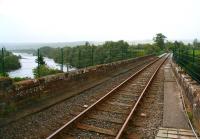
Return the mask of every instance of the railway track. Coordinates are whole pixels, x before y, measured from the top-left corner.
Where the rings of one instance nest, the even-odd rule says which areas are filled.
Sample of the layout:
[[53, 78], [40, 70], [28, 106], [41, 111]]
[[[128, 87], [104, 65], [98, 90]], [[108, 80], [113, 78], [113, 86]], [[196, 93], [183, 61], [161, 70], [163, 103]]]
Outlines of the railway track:
[[[121, 138], [124, 139], [138, 139], [142, 138], [149, 139], [154, 139], [157, 134], [159, 130], [159, 127], [162, 126], [163, 121], [164, 99], [164, 73], [164, 64], [157, 73], [148, 89], [145, 93], [137, 108], [129, 122]], [[167, 63], [167, 59], [166, 62], [164, 63]]]
[[129, 121], [140, 101], [157, 72], [168, 56], [164, 54], [164, 56], [155, 60], [131, 76], [119, 85], [113, 89], [90, 106], [63, 126], [53, 133], [46, 139], [69, 138], [116, 138], [116, 139], [120, 138]]
[[70, 98], [64, 100], [56, 103], [48, 108], [41, 109], [41, 110], [16, 120], [2, 127], [0, 127], [0, 136], [3, 139], [11, 138], [15, 139], [24, 138], [33, 138], [37, 139], [42, 138], [40, 139], [45, 138], [76, 116], [87, 108], [87, 107], [84, 106], [89, 106], [91, 105], [108, 92], [113, 88], [115, 87], [134, 73], [141, 69], [148, 64], [157, 58], [158, 57], [152, 56], [153, 57], [149, 56], [151, 57], [141, 59], [129, 64], [128, 65], [123, 67], [118, 67], [122, 69], [121, 70], [117, 69], [121, 72], [115, 73], [115, 72], [111, 75], [108, 73], [107, 77], [110, 77], [99, 84], [93, 87], [83, 91], [83, 92]]

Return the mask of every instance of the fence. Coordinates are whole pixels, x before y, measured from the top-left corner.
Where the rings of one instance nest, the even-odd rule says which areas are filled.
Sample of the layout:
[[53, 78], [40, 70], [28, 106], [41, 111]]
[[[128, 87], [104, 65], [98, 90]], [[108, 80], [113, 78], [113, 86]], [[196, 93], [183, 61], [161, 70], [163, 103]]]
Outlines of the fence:
[[83, 47], [66, 48], [68, 47], [62, 48], [41, 48], [40, 51], [41, 55], [54, 59], [57, 64], [58, 62], [61, 66], [61, 70], [63, 71], [63, 65], [71, 66], [79, 69], [82, 68], [89, 67], [87, 66], [92, 66], [96, 65], [109, 63], [122, 60], [133, 58], [146, 55], [147, 54], [145, 50], [144, 49], [135, 47], [135, 48], [112, 47], [107, 48], [92, 46], [81, 46]]
[[[56, 63], [60, 63], [60, 71], [63, 71], [63, 68], [65, 64], [68, 72], [70, 66], [77, 68], [83, 68], [96, 65], [109, 63], [122, 60], [133, 58], [146, 55], [148, 54], [143, 48], [135, 47], [119, 47], [121, 46], [115, 47], [106, 47], [108, 48], [93, 46], [86, 46], [84, 47], [78, 47], [66, 48], [68, 47], [62, 48], [51, 48], [45, 49], [41, 48], [34, 52], [37, 57], [38, 60], [36, 60], [37, 64], [37, 71], [38, 77], [42, 76], [39, 68], [41, 65], [40, 61], [39, 63], [39, 58], [42, 56], [48, 57], [54, 59]], [[8, 69], [5, 69], [5, 64], [9, 62], [5, 60], [5, 52], [9, 52], [4, 49], [6, 48], [2, 48], [0, 55], [0, 62], [1, 66], [0, 71], [1, 76], [5, 76]], [[53, 52], [51, 54], [50, 50], [51, 51]]]
[[178, 64], [195, 80], [199, 83], [200, 83], [200, 50], [199, 48], [189, 47], [175, 47], [173, 50], [173, 58], [176, 62]]

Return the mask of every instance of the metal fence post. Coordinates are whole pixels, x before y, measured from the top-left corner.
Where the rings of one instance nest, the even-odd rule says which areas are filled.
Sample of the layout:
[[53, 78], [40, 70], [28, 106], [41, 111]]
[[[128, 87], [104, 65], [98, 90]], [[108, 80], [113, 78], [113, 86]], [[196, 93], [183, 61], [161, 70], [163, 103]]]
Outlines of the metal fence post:
[[64, 57], [63, 52], [63, 48], [61, 48], [61, 70], [63, 73], [63, 59]]
[[130, 58], [133, 58], [134, 56], [134, 52], [130, 47]]
[[80, 60], [81, 56], [81, 51], [79, 47], [78, 49], [78, 67], [79, 69], [81, 64], [80, 62], [81, 58]]
[[5, 76], [5, 67], [4, 54], [4, 48], [2, 48], [2, 75]]
[[92, 50], [91, 59], [91, 64], [93, 67], [94, 63], [94, 46], [91, 46]]
[[67, 63], [67, 73], [69, 70], [69, 63]]
[[3, 76], [3, 57], [2, 55], [3, 51], [2, 53], [3, 49], [1, 49], [1, 67], [0, 71]]
[[179, 53], [178, 56], [179, 54], [178, 59], [178, 63], [180, 59], [180, 46], [178, 49]]
[[40, 65], [39, 60], [40, 55], [40, 51], [39, 48], [37, 52], [38, 54], [37, 53], [38, 58], [37, 62], [38, 66], [37, 67], [38, 77], [40, 77], [40, 73], [39, 69]]
[[126, 48], [125, 51], [125, 59], [129, 59], [130, 58], [130, 54], [128, 50], [128, 48]]
[[124, 59], [123, 54], [123, 47], [121, 47], [121, 59], [123, 60]]
[[192, 64], [194, 67], [195, 57], [195, 48], [193, 46], [193, 55]]
[[128, 48], [126, 48], [125, 51], [125, 59], [129, 58], [128, 52]]
[[173, 47], [173, 59], [175, 59], [175, 47]]
[[111, 52], [111, 48], [110, 46], [109, 53], [109, 63], [113, 62], [112, 61]]

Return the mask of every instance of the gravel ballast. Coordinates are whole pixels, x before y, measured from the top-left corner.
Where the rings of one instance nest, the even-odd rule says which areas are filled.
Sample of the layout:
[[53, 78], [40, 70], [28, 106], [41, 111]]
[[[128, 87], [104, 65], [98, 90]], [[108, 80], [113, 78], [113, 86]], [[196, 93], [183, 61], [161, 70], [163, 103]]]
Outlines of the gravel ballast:
[[[44, 138], [46, 137], [63, 125], [72, 118], [79, 113], [96, 101], [115, 86], [116, 86], [136, 71], [137, 70], [133, 69], [129, 71], [114, 77], [111, 79], [103, 83], [80, 94], [70, 98], [49, 108], [42, 111], [26, 117], [22, 118], [17, 121], [5, 126], [0, 129], [0, 137], [3, 139], [8, 139], [13, 138], [11, 139], [32, 138]], [[144, 66], [144, 63], [143, 65], [140, 66]]]

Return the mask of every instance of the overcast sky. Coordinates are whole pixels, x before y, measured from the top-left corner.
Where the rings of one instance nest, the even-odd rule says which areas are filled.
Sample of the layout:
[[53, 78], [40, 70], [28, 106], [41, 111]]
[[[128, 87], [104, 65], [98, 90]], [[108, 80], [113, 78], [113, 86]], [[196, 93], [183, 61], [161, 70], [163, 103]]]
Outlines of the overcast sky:
[[160, 32], [167, 36], [170, 39], [193, 39], [195, 38], [200, 39], [200, 0], [0, 0], [0, 42], [4, 43], [7, 42], [46, 42], [79, 41], [85, 40], [92, 41], [117, 40], [123, 39], [124, 40], [142, 40], [151, 39], [155, 34]]

